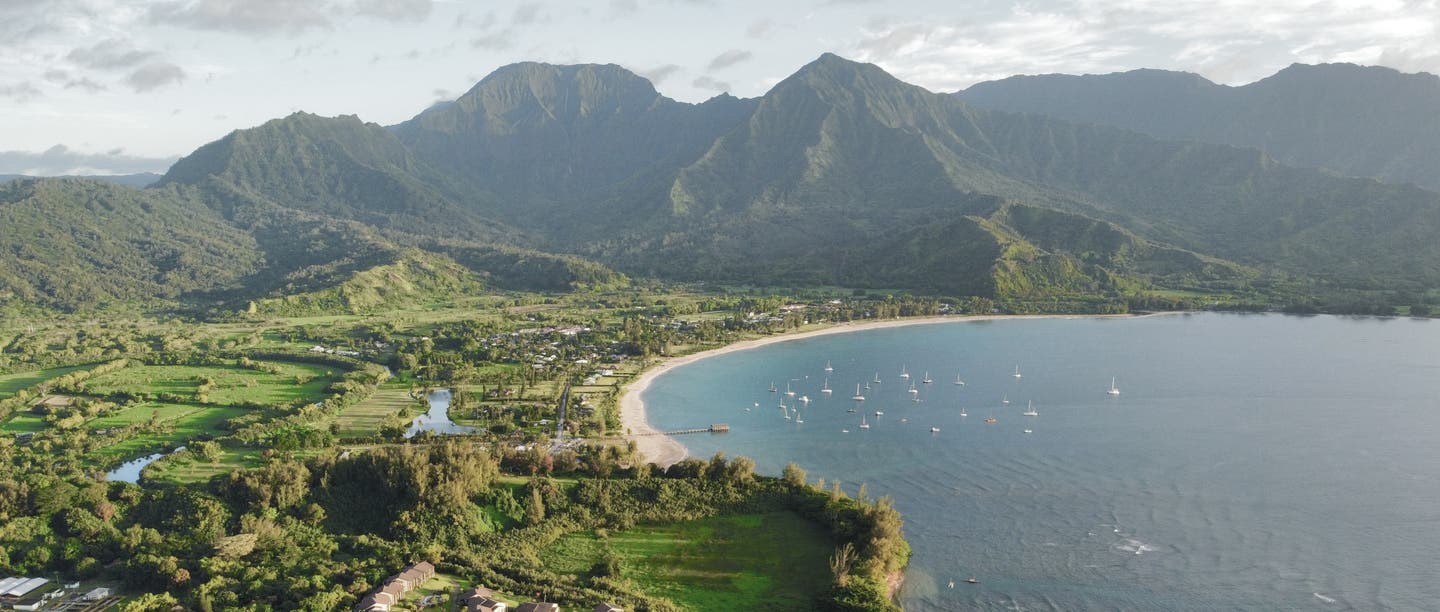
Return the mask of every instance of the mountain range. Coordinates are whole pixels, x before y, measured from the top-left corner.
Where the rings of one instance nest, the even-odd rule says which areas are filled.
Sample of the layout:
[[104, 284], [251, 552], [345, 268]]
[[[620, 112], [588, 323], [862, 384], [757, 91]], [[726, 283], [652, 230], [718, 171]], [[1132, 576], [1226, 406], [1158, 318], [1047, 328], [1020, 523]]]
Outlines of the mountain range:
[[[1286, 278], [1315, 288], [1428, 290], [1440, 283], [1440, 195], [1415, 184], [1437, 139], [1415, 129], [1407, 146], [1379, 136], [1364, 142], [1371, 160], [1336, 169], [1347, 156], [1329, 123], [1354, 108], [1353, 97], [1316, 97], [1281, 87], [1314, 79], [1282, 79], [1265, 99], [1304, 102], [1315, 126], [1278, 111], [1260, 112], [1261, 102], [1234, 103], [1278, 137], [1258, 143], [1202, 138], [1166, 113], [1147, 114], [1146, 125], [1111, 125], [1056, 102], [1046, 109], [1030, 98], [1051, 78], [1013, 80], [1024, 93], [1010, 94], [1002, 81], [947, 95], [904, 83], [878, 67], [825, 54], [754, 100], [723, 95], [695, 105], [665, 98], [649, 82], [619, 66], [522, 63], [500, 68], [457, 99], [392, 126], [300, 113], [234, 132], [180, 159], [155, 185], [142, 189], [72, 179], [16, 180], [0, 189], [0, 300], [73, 310], [148, 299], [275, 311], [367, 311], [412, 299], [503, 289], [561, 290], [622, 285], [631, 276], [750, 285], [826, 285], [1027, 300], [1130, 295], [1154, 290], [1249, 291]], [[1190, 104], [1213, 125], [1221, 104], [1153, 84], [1126, 88], [1058, 80], [1071, 90], [1115, 96], [1132, 108]], [[1385, 77], [1408, 84], [1415, 76], [1342, 65], [1331, 79]], [[1428, 89], [1382, 89], [1420, 106]], [[1163, 83], [1199, 79], [1161, 73]], [[1398, 124], [1414, 118], [1398, 112], [1388, 117]]]

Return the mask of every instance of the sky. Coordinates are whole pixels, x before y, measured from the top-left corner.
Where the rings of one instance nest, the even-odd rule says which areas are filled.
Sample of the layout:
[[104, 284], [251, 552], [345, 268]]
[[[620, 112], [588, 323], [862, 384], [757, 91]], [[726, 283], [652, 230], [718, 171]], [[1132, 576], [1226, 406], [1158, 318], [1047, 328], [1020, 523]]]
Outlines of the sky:
[[174, 159], [230, 132], [302, 110], [327, 116], [350, 114], [385, 126], [404, 121], [437, 101], [454, 99], [499, 66], [521, 61], [618, 64], [649, 78], [663, 95], [694, 103], [724, 92], [743, 97], [757, 96], [825, 51], [878, 65], [902, 79], [934, 91], [956, 91], [978, 82], [1019, 74], [1114, 72], [1139, 68], [1183, 69], [1232, 86], [1252, 82], [1293, 63], [1349, 62], [1440, 74], [1440, 0], [767, 0], [0, 0], [0, 174], [109, 174], [164, 170]]

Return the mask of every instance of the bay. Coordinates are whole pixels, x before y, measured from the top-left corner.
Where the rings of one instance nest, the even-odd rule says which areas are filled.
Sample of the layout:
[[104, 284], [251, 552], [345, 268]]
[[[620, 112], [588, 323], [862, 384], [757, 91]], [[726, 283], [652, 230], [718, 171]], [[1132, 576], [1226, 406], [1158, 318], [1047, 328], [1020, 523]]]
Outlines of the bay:
[[[920, 325], [814, 337], [720, 355], [674, 369], [656, 380], [643, 395], [651, 421], [661, 431], [728, 423], [730, 434], [680, 437], [693, 456], [708, 457], [718, 451], [752, 457], [762, 472], [776, 474], [792, 460], [815, 478], [840, 479], [851, 494], [864, 482], [871, 496], [889, 495], [903, 514], [914, 555], [901, 600], [908, 609], [1426, 609], [1440, 595], [1440, 369], [1440, 325], [1422, 320], [1205, 313], [1117, 319], [1026, 319]], [[783, 418], [779, 406], [787, 386], [813, 401], [799, 407], [801, 423]], [[850, 401], [856, 384], [874, 380], [880, 378], [859, 402]], [[901, 367], [912, 375], [920, 402], [912, 401]], [[820, 393], [829, 360], [831, 396]], [[1122, 394], [1107, 395], [1113, 375]], [[1038, 417], [1021, 416], [1032, 400]]]

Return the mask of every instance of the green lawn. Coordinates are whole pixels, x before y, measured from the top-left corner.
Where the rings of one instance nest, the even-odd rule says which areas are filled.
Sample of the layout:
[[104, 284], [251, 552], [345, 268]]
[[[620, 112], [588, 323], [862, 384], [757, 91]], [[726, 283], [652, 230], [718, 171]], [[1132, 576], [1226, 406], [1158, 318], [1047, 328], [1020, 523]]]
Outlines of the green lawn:
[[260, 449], [242, 449], [222, 448], [221, 457], [217, 462], [212, 463], [199, 459], [184, 459], [168, 457], [154, 463], [147, 473], [146, 478], [155, 482], [192, 483], [208, 481], [213, 476], [229, 473], [237, 469], [248, 469], [261, 466], [263, 462]]
[[90, 365], [74, 366], [53, 368], [41, 370], [0, 375], [0, 399], [8, 398], [18, 391], [35, 385], [44, 381], [76, 371], [93, 367]]
[[100, 449], [94, 454], [106, 458], [141, 454], [159, 444], [170, 446], [178, 445], [204, 434], [221, 434], [219, 427], [226, 420], [245, 414], [245, 409], [225, 406], [174, 404], [155, 402], [146, 402], [87, 422], [85, 426], [89, 429], [111, 428], [149, 421], [153, 417], [174, 427], [166, 433], [141, 435]]
[[7, 421], [0, 425], [0, 431], [14, 434], [14, 433], [37, 432], [42, 430], [50, 426], [40, 416], [28, 413], [18, 413]]
[[[243, 402], [278, 403], [299, 399], [319, 400], [332, 378], [325, 373], [340, 374], [325, 366], [316, 364], [268, 362], [279, 367], [280, 375], [232, 366], [147, 365], [128, 368], [98, 377], [88, 382], [85, 389], [89, 393], [104, 395], [119, 392], [144, 393], [152, 396], [162, 393], [168, 393], [193, 400], [203, 379], [208, 378], [215, 380], [215, 388], [209, 394], [209, 402], [217, 404], [234, 404]], [[311, 378], [308, 382], [296, 385], [297, 377]]]
[[600, 539], [590, 532], [565, 536], [542, 552], [542, 562], [558, 573], [586, 576], [608, 548], [621, 560], [621, 577], [633, 581], [648, 595], [664, 597], [688, 610], [741, 609], [787, 610], [812, 610], [815, 597], [829, 587], [831, 578], [826, 561], [834, 549], [828, 534], [819, 526], [787, 511], [773, 513], [718, 517], [665, 525], [641, 526]]
[[[339, 429], [338, 435], [343, 438], [373, 436], [378, 434], [380, 425], [388, 418], [398, 413], [407, 406], [419, 404], [409, 395], [409, 388], [396, 385], [385, 385], [363, 401], [344, 410], [336, 419]], [[424, 410], [417, 408], [417, 414]]]

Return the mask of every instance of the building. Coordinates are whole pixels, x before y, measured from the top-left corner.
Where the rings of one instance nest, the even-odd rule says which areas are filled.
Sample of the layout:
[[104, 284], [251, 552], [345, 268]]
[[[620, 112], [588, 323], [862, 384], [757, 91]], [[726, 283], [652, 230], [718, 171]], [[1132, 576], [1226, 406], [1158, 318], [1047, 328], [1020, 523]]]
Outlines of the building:
[[105, 599], [112, 595], [111, 589], [106, 587], [98, 587], [86, 593], [82, 598], [88, 601], [97, 601]]
[[623, 612], [623, 609], [609, 603], [600, 603], [593, 608], [593, 612]]
[[427, 562], [422, 561], [406, 567], [400, 573], [390, 577], [384, 581], [379, 589], [361, 599], [355, 609], [360, 612], [388, 612], [412, 590], [419, 587], [435, 575], [435, 567]]

